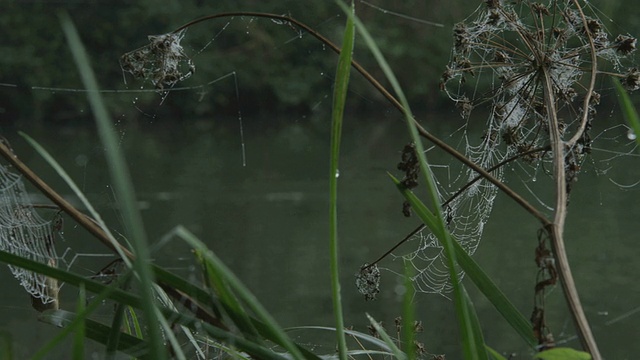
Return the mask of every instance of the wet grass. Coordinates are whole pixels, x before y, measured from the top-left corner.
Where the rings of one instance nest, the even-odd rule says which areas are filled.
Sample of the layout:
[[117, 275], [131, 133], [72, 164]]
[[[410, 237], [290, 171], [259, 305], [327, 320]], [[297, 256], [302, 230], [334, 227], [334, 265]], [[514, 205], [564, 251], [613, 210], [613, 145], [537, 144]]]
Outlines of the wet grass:
[[[73, 359], [83, 358], [85, 338], [104, 345], [105, 356], [112, 359], [119, 352], [141, 359], [191, 358], [209, 358], [214, 349], [235, 358], [286, 359], [318, 359], [329, 354], [319, 354], [293, 340], [235, 274], [197, 237], [182, 226], [177, 226], [160, 241], [183, 241], [191, 247], [204, 280], [198, 285], [154, 265], [150, 260], [149, 241], [135, 203], [136, 196], [108, 113], [102, 101], [94, 75], [79, 37], [70, 19], [63, 14], [61, 21], [71, 50], [86, 88], [106, 154], [112, 179], [125, 222], [127, 246], [120, 245], [108, 232], [97, 213], [91, 213], [97, 222], [90, 222], [49, 188], [43, 190], [63, 210], [92, 232], [95, 237], [120, 254], [128, 268], [114, 284], [106, 285], [76, 274], [23, 258], [0, 250], [0, 261], [54, 278], [78, 289], [78, 301], [74, 312], [63, 310], [47, 310], [42, 313], [40, 320], [62, 328], [56, 337], [36, 353], [35, 358], [45, 358], [48, 352], [74, 332]], [[415, 344], [415, 330], [413, 326], [415, 307], [410, 267], [406, 268], [405, 296], [403, 303], [403, 320], [402, 349], [397, 345], [400, 340], [391, 338], [372, 316], [365, 314], [383, 341], [378, 343], [367, 335], [345, 329], [339, 278], [338, 175], [342, 126], [349, 82], [356, 29], [378, 62], [393, 89], [415, 147], [423, 182], [427, 188], [427, 198], [424, 202], [392, 175], [389, 186], [396, 186], [399, 192], [438, 240], [444, 249], [453, 291], [453, 307], [456, 314], [462, 352], [465, 359], [505, 359], [486, 344], [473, 303], [455, 269], [460, 266], [472, 282], [491, 303], [527, 345], [534, 349], [537, 343], [530, 324], [482, 269], [463, 249], [449, 231], [424, 148], [422, 134], [391, 68], [367, 30], [354, 14], [353, 9], [341, 3], [347, 18], [334, 84], [329, 177], [329, 210], [328, 249], [331, 259], [328, 275], [331, 279], [333, 309], [338, 357], [342, 360], [358, 355], [392, 357], [399, 359], [416, 359], [420, 354]], [[105, 325], [89, 318], [105, 299], [113, 300], [117, 305], [111, 324]], [[84, 196], [65, 172], [34, 140], [27, 138], [41, 155], [47, 160], [85, 202]], [[568, 349], [555, 349], [540, 359], [588, 358], [586, 353]], [[347, 335], [369, 340], [376, 349], [350, 350], [347, 345]], [[631, 125], [638, 135], [639, 124], [637, 114], [621, 92], [622, 103]], [[123, 290], [129, 282], [135, 282], [136, 293]], [[21, 170], [28, 180], [37, 181], [37, 175]], [[88, 293], [94, 294], [88, 302]]]

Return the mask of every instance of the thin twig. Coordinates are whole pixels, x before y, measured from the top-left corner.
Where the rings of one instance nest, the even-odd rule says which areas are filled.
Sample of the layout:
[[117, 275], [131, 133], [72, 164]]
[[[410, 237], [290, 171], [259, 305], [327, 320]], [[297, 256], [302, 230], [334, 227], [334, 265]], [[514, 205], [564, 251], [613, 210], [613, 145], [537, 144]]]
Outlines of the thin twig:
[[[413, 120], [420, 135], [430, 141], [443, 150], [467, 166], [492, 183], [522, 207], [545, 225], [549, 224], [550, 222], [545, 215], [505, 184], [493, 176], [487, 171], [446, 143], [430, 133], [414, 119]], [[199, 18], [189, 22], [177, 28], [173, 33], [176, 33], [196, 24], [209, 20], [220, 18], [242, 16], [267, 18], [290, 23], [302, 29], [317, 39], [338, 54], [340, 54], [340, 48], [309, 26], [289, 16], [257, 12], [229, 12], [210, 15]], [[406, 110], [397, 99], [366, 70], [356, 61], [352, 59], [352, 66], [377, 90], [397, 109], [404, 114]]]

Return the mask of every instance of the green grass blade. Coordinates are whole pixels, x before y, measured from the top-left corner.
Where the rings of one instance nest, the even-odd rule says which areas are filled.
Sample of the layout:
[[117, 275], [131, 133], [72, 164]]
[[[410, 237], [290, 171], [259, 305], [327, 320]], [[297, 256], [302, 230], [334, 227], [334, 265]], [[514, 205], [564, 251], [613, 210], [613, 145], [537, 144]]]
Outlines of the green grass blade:
[[235, 295], [229, 287], [228, 283], [223, 279], [209, 261], [206, 260], [201, 251], [196, 249], [194, 253], [197, 260], [202, 266], [205, 279], [205, 284], [218, 296], [220, 301], [225, 309], [227, 314], [233, 321], [245, 337], [259, 343], [260, 342], [258, 332], [252, 322], [249, 315]]
[[415, 306], [414, 302], [415, 290], [411, 280], [413, 277], [413, 267], [408, 260], [403, 259], [404, 267], [404, 282], [405, 292], [403, 295], [403, 299], [402, 334], [405, 352], [407, 354], [408, 360], [416, 360], [415, 334], [416, 332], [414, 321], [415, 321]]
[[[338, 62], [333, 93], [332, 120], [329, 186], [329, 223], [330, 233], [329, 237], [330, 249], [330, 262], [331, 284], [334, 315], [337, 330], [336, 334], [337, 338], [339, 358], [343, 360], [347, 359], [347, 351], [339, 278], [338, 213], [338, 189], [339, 161], [342, 126], [349, 81], [355, 36], [353, 17], [349, 16], [345, 27], [342, 47]], [[350, 12], [354, 13], [354, 6], [352, 1]]]
[[[462, 286], [455, 269], [456, 259], [452, 240], [446, 226], [440, 205], [440, 201], [431, 170], [426, 158], [424, 149], [407, 100], [391, 68], [366, 28], [353, 13], [348, 13], [345, 4], [339, 3], [354, 21], [356, 27], [392, 86], [405, 111], [406, 122], [412, 139], [415, 145], [421, 168], [434, 214], [437, 220], [430, 230], [441, 240], [450, 274], [453, 290], [453, 295], [456, 313], [462, 339], [463, 352], [466, 359], [481, 359], [480, 354], [486, 353], [484, 344], [478, 344], [474, 341], [479, 337], [473, 333], [474, 329], [471, 324], [471, 318], [461, 290]], [[427, 219], [428, 210], [424, 207], [421, 218]]]
[[495, 350], [488, 346], [486, 348], [490, 356], [495, 360], [507, 360], [507, 359]]
[[[492, 304], [503, 317], [526, 342], [529, 346], [534, 347], [537, 343], [532, 331], [529, 321], [524, 317], [490, 278], [464, 249], [454, 239], [453, 244], [457, 262], [474, 284]], [[421, 201], [410, 191], [404, 188], [397, 179], [390, 175], [396, 185], [415, 210], [419, 208], [423, 214], [419, 215], [424, 222], [432, 221], [432, 216]]]
[[135, 337], [143, 338], [143, 335], [141, 326], [134, 308], [132, 307], [127, 305], [127, 315], [128, 315], [126, 323], [129, 324], [126, 326], [130, 329], [133, 326], [133, 330], [132, 335], [137, 336]]
[[95, 293], [100, 293], [106, 289], [110, 289], [108, 298], [118, 302], [122, 302], [137, 308], [142, 308], [142, 300], [137, 296], [98, 282], [58, 268], [50, 267], [44, 264], [12, 254], [0, 249], [0, 261], [12, 265], [50, 277], [74, 286], [79, 286], [83, 282], [86, 290]]
[[592, 356], [586, 352], [580, 351], [570, 348], [564, 348], [559, 347], [543, 351], [536, 354], [533, 359], [538, 360], [591, 360]]
[[13, 359], [13, 346], [12, 333], [5, 331], [0, 331], [0, 359], [4, 359], [11, 360]]
[[203, 260], [209, 263], [214, 270], [230, 287], [234, 292], [258, 318], [266, 326], [265, 330], [268, 330], [274, 339], [270, 339], [286, 349], [294, 359], [305, 359], [300, 350], [291, 340], [273, 318], [259, 302], [255, 297], [229, 269], [194, 235], [182, 226], [177, 226], [168, 236], [175, 236], [184, 240], [195, 250], [200, 252]]
[[[142, 309], [144, 303], [139, 297], [123, 291], [112, 285], [108, 286], [92, 280], [86, 279], [73, 273], [53, 267], [0, 250], [0, 261], [57, 279], [69, 285], [79, 286], [82, 282], [87, 290], [98, 294], [89, 306], [85, 309], [85, 313], [90, 313], [106, 298], [131, 306], [138, 309]], [[180, 324], [197, 331], [203, 330], [208, 334], [216, 339], [227, 342], [250, 354], [267, 359], [283, 359], [283, 357], [260, 345], [237, 336], [227, 331], [204, 322], [199, 319], [164, 309], [165, 316], [169, 316]], [[59, 335], [48, 344], [46, 348], [41, 349], [40, 355], [34, 359], [41, 359], [48, 354], [51, 348], [67, 335], [74, 327], [63, 329]], [[319, 358], [305, 349], [300, 349], [307, 359], [320, 360]], [[122, 352], [123, 346], [121, 337], [117, 349]], [[141, 334], [140, 327], [136, 325], [137, 334]], [[273, 342], [280, 344], [275, 338], [270, 338]]]
[[396, 360], [407, 360], [407, 355], [399, 349], [390, 336], [386, 332], [382, 326], [372, 317], [368, 314], [366, 314], [369, 321], [386, 345], [390, 348], [394, 355]]
[[[78, 324], [75, 328], [75, 334], [73, 348], [73, 360], [84, 360], [85, 322], [85, 316], [79, 318]], [[86, 291], [83, 284], [80, 284], [79, 289], [78, 304], [76, 308], [77, 314], [83, 313], [86, 307]]]
[[[118, 141], [105, 105], [99, 92], [99, 88], [85, 50], [75, 27], [67, 14], [63, 12], [60, 16], [62, 27], [87, 92], [89, 101], [94, 114], [102, 142], [106, 149], [106, 156], [115, 191], [120, 205], [128, 237], [132, 243], [133, 251], [136, 256], [134, 267], [140, 281], [141, 297], [145, 304], [143, 311], [149, 324], [157, 324], [158, 322], [153, 286], [153, 274], [149, 266], [150, 260], [149, 248], [141, 217], [136, 205], [134, 192], [124, 158], [119, 148]], [[166, 359], [166, 353], [160, 328], [156, 326], [148, 326], [151, 353], [151, 357], [159, 360]]]
[[[82, 192], [71, 178], [66, 172], [48, 152], [33, 139], [24, 133], [20, 133], [31, 146], [49, 163], [80, 199], [96, 220], [100, 225], [113, 245], [112, 247], [119, 251], [119, 254], [130, 269], [132, 264], [127, 257], [122, 252], [116, 241], [110, 233], [106, 225]], [[192, 297], [196, 297], [197, 301], [204, 305], [208, 305], [214, 314], [206, 314], [206, 318], [210, 320], [220, 318], [220, 314], [211, 296], [201, 289], [185, 280], [154, 265], [152, 265], [153, 272], [161, 282], [165, 285], [165, 289], [175, 292], [177, 290]], [[165, 328], [171, 342], [176, 343], [172, 334], [167, 325]], [[195, 347], [198, 346], [187, 329], [183, 329], [192, 340]], [[198, 311], [199, 315], [204, 315], [207, 310], [201, 307]], [[159, 297], [165, 297], [162, 289], [157, 289]], [[179, 356], [181, 352], [178, 347], [175, 351]], [[107, 353], [109, 353], [109, 345], [107, 345]], [[112, 327], [118, 328], [117, 325]], [[116, 331], [113, 336], [116, 336]]]
[[[33, 356], [32, 360], [37, 360], [47, 357], [51, 350], [66, 338], [70, 332], [74, 331], [80, 326], [86, 326], [85, 319], [92, 313], [102, 305], [103, 301], [111, 296], [117, 290], [117, 283], [107, 287], [101, 284], [102, 290], [88, 305], [78, 312], [78, 316], [76, 317], [52, 339], [46, 344]], [[67, 284], [76, 286], [87, 289], [87, 285], [83, 282], [78, 283], [68, 282]], [[132, 275], [128, 272], [117, 282], [124, 281]], [[89, 288], [93, 288], [90, 284]], [[44, 319], [47, 321], [48, 317]], [[53, 325], [59, 326], [54, 323]]]
[[[131, 307], [122, 303], [117, 303], [115, 312], [112, 320], [111, 327], [112, 331], [109, 337], [105, 347], [106, 357], [107, 360], [115, 358], [117, 347], [119, 340], [120, 330], [124, 321], [125, 311]], [[119, 287], [123, 289], [127, 288], [131, 280], [131, 276], [127, 276], [126, 278], [122, 280], [122, 286]], [[138, 332], [137, 336], [142, 339], [142, 334]]]
[[56, 172], [66, 183], [89, 212], [93, 218], [100, 226], [107, 235], [121, 259], [124, 261], [128, 268], [133, 267], [129, 260], [117, 244], [117, 242], [102, 219], [99, 213], [95, 209], [77, 185], [60, 164], [50, 155], [50, 153], [35, 140], [25, 133], [19, 131], [19, 133], [27, 142]]
[[[143, 341], [127, 334], [121, 334], [117, 350], [142, 359], [154, 359], [147, 354], [149, 350], [147, 344]], [[53, 325], [65, 328], [73, 327], [78, 321], [78, 315], [62, 310], [47, 310], [40, 315], [40, 320]], [[83, 319], [86, 325], [86, 337], [99, 343], [106, 344], [111, 330], [109, 326], [104, 325], [90, 319]]]
[[[484, 343], [477, 343], [478, 335], [474, 333], [477, 329], [473, 325], [472, 316], [467, 303], [464, 297], [464, 290], [458, 276], [455, 267], [456, 260], [455, 253], [454, 242], [448, 232], [437, 223], [435, 228], [431, 229], [445, 250], [445, 254], [453, 288], [454, 288], [454, 303], [458, 319], [458, 323], [462, 339], [463, 351], [466, 359], [482, 359], [486, 357], [486, 351], [484, 347]], [[432, 216], [426, 206], [396, 179], [391, 175], [393, 181], [401, 192], [409, 202], [416, 213], [426, 224]]]
[[537, 345], [537, 341], [534, 336], [530, 322], [513, 304], [484, 271], [460, 245], [457, 241], [453, 241], [458, 264], [464, 270], [466, 275], [489, 301], [502, 316], [529, 346], [533, 348]]
[[484, 360], [489, 360], [488, 354], [486, 350], [486, 344], [485, 344], [480, 322], [472, 302], [465, 288], [462, 286], [462, 294], [464, 298], [468, 311], [470, 315], [471, 322], [471, 326], [473, 330], [472, 333], [475, 338], [475, 343], [484, 345], [483, 351], [478, 352], [478, 358]]
[[640, 146], [640, 118], [637, 111], [632, 102], [627, 92], [623, 87], [618, 79], [612, 77], [612, 80], [619, 98], [620, 106], [623, 112], [625, 118], [629, 124], [634, 134], [629, 138], [634, 138]]

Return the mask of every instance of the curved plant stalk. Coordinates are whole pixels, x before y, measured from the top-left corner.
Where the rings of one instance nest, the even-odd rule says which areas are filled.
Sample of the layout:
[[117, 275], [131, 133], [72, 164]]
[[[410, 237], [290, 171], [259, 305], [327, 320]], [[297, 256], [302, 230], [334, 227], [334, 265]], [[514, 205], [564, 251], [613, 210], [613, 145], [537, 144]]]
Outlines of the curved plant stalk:
[[[456, 258], [452, 237], [447, 229], [433, 175], [427, 161], [424, 149], [416, 127], [416, 123], [403, 91], [392, 70], [366, 28], [354, 14], [348, 13], [348, 17], [352, 17], [359, 33], [363, 38], [402, 103], [409, 132], [416, 147], [416, 153], [418, 157], [421, 170], [427, 187], [427, 191], [431, 204], [431, 210], [424, 206], [414, 208], [421, 218], [437, 236], [443, 246], [453, 288], [456, 317], [457, 317], [464, 356], [468, 359], [478, 360], [487, 359], [487, 356], [482, 339], [482, 335], [477, 333], [478, 329], [473, 326], [472, 315], [473, 311], [465, 300], [465, 292], [463, 284], [459, 280], [458, 274], [455, 268]], [[339, 3], [346, 13], [346, 5]], [[418, 205], [416, 202], [411, 205]]]
[[[413, 120], [419, 135], [433, 143], [438, 147], [478, 173], [481, 176], [493, 184], [510, 197], [524, 209], [544, 224], [545, 226], [550, 222], [544, 214], [504, 183], [496, 178], [487, 171], [475, 163], [446, 143], [430, 133], [414, 119]], [[202, 17], [189, 22], [179, 27], [172, 32], [174, 34], [199, 23], [215, 19], [240, 16], [245, 16], [272, 19], [291, 24], [303, 30], [321, 42], [336, 53], [340, 55], [340, 48], [311, 27], [289, 16], [258, 12], [241, 12], [233, 12], [219, 13]], [[352, 59], [351, 66], [357, 71], [387, 100], [397, 109], [404, 115], [406, 110], [399, 100], [395, 97], [382, 85], [365, 69], [356, 61]]]
[[[542, 76], [545, 106], [548, 117], [550, 146], [553, 157], [553, 173], [556, 186], [556, 197], [553, 223], [545, 226], [551, 237], [551, 243], [563, 291], [582, 345], [592, 356], [594, 360], [598, 360], [602, 358], [582, 306], [569, 264], [563, 236], [567, 210], [568, 199], [565, 169], [565, 150], [573, 146], [582, 135], [585, 130], [589, 111], [590, 100], [592, 96], [597, 72], [597, 59], [592, 34], [588, 31], [587, 37], [589, 41], [592, 67], [590, 81], [585, 98], [582, 110], [583, 114], [579, 128], [572, 138], [567, 142], [563, 141], [557, 116], [555, 93], [549, 67], [545, 63], [544, 55], [537, 51], [532, 52], [537, 58]], [[589, 29], [587, 20], [578, 1], [573, 1], [581, 16], [585, 29]]]

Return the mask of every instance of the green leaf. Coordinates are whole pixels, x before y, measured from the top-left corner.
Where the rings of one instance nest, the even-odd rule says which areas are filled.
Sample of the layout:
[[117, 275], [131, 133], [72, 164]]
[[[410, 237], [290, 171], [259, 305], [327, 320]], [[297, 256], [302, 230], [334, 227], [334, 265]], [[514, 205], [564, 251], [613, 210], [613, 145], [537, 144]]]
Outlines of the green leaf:
[[[266, 332], [265, 336], [278, 344], [287, 350], [294, 359], [304, 359], [305, 357], [299, 348], [286, 334], [273, 318], [246, 287], [216, 255], [211, 251], [194, 235], [182, 226], [178, 226], [165, 237], [170, 237], [175, 236], [184, 240], [199, 253], [203, 261], [207, 262], [211, 268], [231, 289], [246, 306], [262, 321], [264, 326], [259, 328], [260, 333]], [[258, 328], [258, 323], [254, 324]]]
[[381, 338], [385, 343], [392, 351], [394, 355], [396, 360], [407, 360], [407, 355], [399, 349], [392, 338], [388, 335], [384, 329], [373, 317], [368, 314], [366, 314], [369, 321]]
[[[83, 317], [82, 316], [75, 327], [75, 333], [73, 349], [73, 359], [78, 360], [84, 360], [85, 323], [87, 318]], [[81, 313], [85, 310], [86, 304], [86, 292], [84, 284], [80, 284], [79, 289], [79, 294], [77, 302], [77, 313]]]
[[636, 109], [633, 105], [629, 96], [627, 92], [623, 87], [618, 79], [612, 77], [616, 91], [618, 95], [619, 101], [625, 118], [629, 124], [633, 133], [632, 138], [634, 137], [638, 144], [640, 145], [640, 118]]
[[247, 312], [222, 276], [220, 276], [211, 262], [206, 259], [201, 250], [195, 248], [194, 253], [197, 260], [202, 266], [205, 283], [218, 297], [226, 312], [236, 325], [245, 337], [260, 343], [258, 332], [254, 326]]
[[590, 354], [585, 352], [575, 350], [571, 348], [554, 348], [552, 349], [543, 351], [535, 355], [533, 359], [546, 360], [591, 360], [592, 358]]
[[404, 285], [405, 291], [403, 295], [402, 318], [402, 338], [404, 345], [405, 353], [407, 354], [408, 360], [415, 360], [416, 358], [415, 333], [416, 333], [414, 321], [415, 321], [415, 305], [414, 303], [415, 291], [411, 278], [412, 280], [414, 274], [413, 267], [408, 260], [403, 259], [404, 269]]
[[507, 359], [495, 350], [488, 346], [486, 346], [487, 351], [491, 357], [495, 360], [507, 360]]
[[12, 334], [7, 331], [0, 331], [0, 359], [5, 359], [9, 360], [13, 359], [13, 349], [12, 345], [13, 343]]
[[479, 334], [474, 333], [480, 329], [474, 326], [469, 305], [464, 296], [464, 289], [460, 281], [455, 268], [456, 259], [455, 244], [456, 243], [446, 229], [441, 224], [441, 218], [437, 215], [434, 222], [434, 216], [419, 199], [393, 176], [389, 174], [399, 190], [411, 205], [412, 208], [420, 218], [432, 231], [444, 249], [452, 285], [454, 289], [454, 304], [457, 316], [462, 339], [463, 351], [466, 359], [486, 359], [487, 357], [485, 346], [483, 342], [478, 343], [477, 340], [483, 337]]
[[[515, 307], [498, 287], [473, 259], [466, 252], [454, 238], [453, 245], [457, 262], [471, 280], [483, 294], [494, 306], [497, 310], [505, 319], [530, 346], [534, 346], [538, 343], [534, 336], [529, 322]], [[397, 179], [390, 175], [392, 179], [399, 189], [415, 210], [420, 209], [420, 212], [416, 212], [427, 226], [434, 221], [434, 217], [419, 199], [410, 191], [404, 188]]]
[[355, 38], [353, 15], [355, 10], [353, 0], [348, 14], [343, 39], [343, 45], [339, 56], [333, 93], [332, 122], [329, 180], [329, 232], [330, 266], [332, 297], [338, 347], [338, 353], [341, 360], [347, 360], [347, 351], [339, 278], [338, 223], [338, 189], [339, 161], [342, 126], [351, 68], [351, 62]]
[[[120, 336], [120, 340], [117, 345], [117, 350], [132, 356], [138, 357], [144, 359], [153, 359], [148, 356], [148, 344], [140, 339], [134, 337], [123, 333]], [[47, 310], [40, 315], [39, 320], [51, 324], [55, 326], [64, 328], [73, 325], [76, 319], [76, 314], [63, 310]], [[103, 344], [107, 342], [111, 331], [110, 327], [92, 320], [84, 318], [86, 330], [86, 337]]]
[[[121, 151], [113, 125], [100, 93], [95, 75], [90, 65], [89, 59], [75, 27], [67, 13], [60, 13], [60, 19], [62, 27], [88, 95], [88, 99], [95, 117], [101, 140], [106, 150], [106, 157], [114, 187], [118, 200], [129, 239], [132, 241], [133, 251], [137, 259], [134, 263], [134, 268], [140, 281], [141, 297], [144, 303], [143, 311], [147, 320], [151, 324], [160, 324], [165, 323], [158, 318], [157, 306], [155, 301], [153, 272], [150, 267], [150, 253], [146, 235], [141, 217], [136, 202], [133, 188], [123, 155]], [[161, 330], [159, 326], [149, 326], [149, 336], [151, 356], [155, 359], [161, 360], [166, 359], [167, 355]]]

